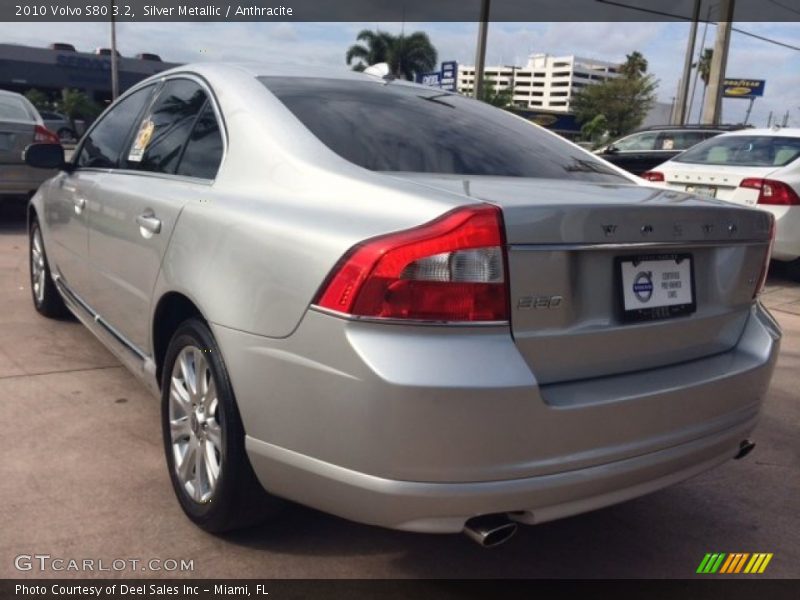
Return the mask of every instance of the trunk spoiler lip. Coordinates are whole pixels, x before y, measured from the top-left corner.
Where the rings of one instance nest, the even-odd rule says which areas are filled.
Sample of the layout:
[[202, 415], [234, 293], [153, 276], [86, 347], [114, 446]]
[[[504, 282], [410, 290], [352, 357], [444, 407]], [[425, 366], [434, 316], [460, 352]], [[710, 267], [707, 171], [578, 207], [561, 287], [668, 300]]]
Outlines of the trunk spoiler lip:
[[512, 251], [597, 251], [620, 250], [681, 248], [704, 247], [737, 246], [759, 246], [769, 244], [770, 239], [747, 239], [689, 240], [645, 241], [630, 242], [618, 241], [606, 243], [585, 242], [577, 243], [511, 243], [506, 246]]

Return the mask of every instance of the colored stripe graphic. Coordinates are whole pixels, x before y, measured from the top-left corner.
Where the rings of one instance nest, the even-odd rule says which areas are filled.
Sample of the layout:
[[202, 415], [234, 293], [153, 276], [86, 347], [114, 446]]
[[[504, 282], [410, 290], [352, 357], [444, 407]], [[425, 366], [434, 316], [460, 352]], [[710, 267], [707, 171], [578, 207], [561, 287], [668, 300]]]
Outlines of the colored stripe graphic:
[[732, 566], [738, 563], [740, 556], [739, 554], [729, 554], [728, 557], [723, 564], [720, 570], [720, 573], [729, 573]]
[[697, 568], [696, 573], [701, 574], [736, 574], [740, 573], [753, 574], [760, 574], [765, 572], [767, 566], [773, 557], [773, 553], [732, 553], [728, 554], [724, 553], [707, 553]]

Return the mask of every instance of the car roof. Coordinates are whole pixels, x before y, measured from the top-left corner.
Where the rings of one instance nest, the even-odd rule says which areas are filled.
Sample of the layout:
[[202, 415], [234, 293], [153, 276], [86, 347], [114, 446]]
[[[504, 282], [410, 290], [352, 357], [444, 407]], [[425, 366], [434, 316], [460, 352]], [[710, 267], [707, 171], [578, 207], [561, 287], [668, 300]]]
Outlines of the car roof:
[[21, 94], [16, 92], [5, 90], [0, 89], [0, 95], [8, 96], [25, 97]]
[[[339, 68], [327, 66], [320, 66], [302, 67], [283, 63], [257, 62], [210, 62], [206, 63], [191, 63], [162, 71], [145, 81], [154, 81], [173, 74], [186, 73], [194, 73], [208, 79], [212, 83], [219, 77], [234, 74], [242, 76], [255, 78], [262, 77], [291, 77], [321, 79], [329, 79], [385, 83], [381, 78], [355, 71], [345, 66]], [[392, 85], [399, 85], [432, 88], [404, 80], [398, 79], [392, 81]], [[445, 93], [452, 93], [445, 90], [436, 90]]]
[[754, 128], [734, 131], [721, 134], [725, 137], [734, 136], [762, 136], [785, 137], [800, 137], [800, 128], [786, 128], [774, 127], [772, 128]]
[[743, 125], [721, 125], [699, 124], [688, 124], [684, 125], [655, 125], [641, 128], [636, 130], [636, 132], [657, 131], [725, 131], [738, 130], [749, 126]]

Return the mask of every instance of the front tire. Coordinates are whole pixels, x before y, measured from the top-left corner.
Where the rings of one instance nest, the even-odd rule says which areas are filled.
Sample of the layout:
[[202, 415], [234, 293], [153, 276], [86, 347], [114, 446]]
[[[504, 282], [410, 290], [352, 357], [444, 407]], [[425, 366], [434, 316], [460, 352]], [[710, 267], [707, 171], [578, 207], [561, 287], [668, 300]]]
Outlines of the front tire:
[[49, 318], [62, 318], [68, 315], [68, 311], [61, 296], [54, 283], [45, 251], [41, 229], [38, 220], [34, 219], [31, 224], [29, 235], [29, 268], [33, 303], [36, 310], [42, 315]]
[[184, 512], [196, 525], [209, 532], [220, 533], [254, 524], [262, 520], [277, 501], [266, 493], [258, 482], [245, 452], [244, 430], [224, 362], [211, 332], [206, 324], [198, 319], [189, 319], [178, 328], [167, 349], [162, 376], [162, 423], [166, 460], [173, 488]]
[[786, 263], [785, 270], [787, 276], [794, 281], [800, 282], [800, 258], [798, 258]]

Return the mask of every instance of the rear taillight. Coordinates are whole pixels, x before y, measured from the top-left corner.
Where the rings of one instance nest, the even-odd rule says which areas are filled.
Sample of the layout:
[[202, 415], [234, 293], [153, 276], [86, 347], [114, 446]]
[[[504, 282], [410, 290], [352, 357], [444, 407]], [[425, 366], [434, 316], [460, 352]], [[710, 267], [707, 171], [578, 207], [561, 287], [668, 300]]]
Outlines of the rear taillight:
[[339, 262], [324, 284], [315, 301], [318, 306], [352, 316], [392, 319], [406, 319], [449, 322], [508, 321], [508, 296], [502, 215], [499, 208], [487, 205], [459, 207], [431, 222], [415, 228], [369, 239], [353, 247]]
[[665, 177], [663, 173], [658, 171], [648, 171], [641, 174], [643, 175], [640, 176], [648, 181], [655, 182], [665, 182]]
[[39, 125], [36, 125], [34, 131], [34, 143], [60, 144], [60, 140], [58, 136], [54, 133], [43, 126]]
[[793, 206], [800, 205], [800, 198], [795, 190], [790, 186], [780, 181], [760, 178], [746, 178], [740, 182], [739, 187], [759, 190], [758, 204], [769, 205], [776, 205]]
[[774, 217], [770, 215], [771, 220], [770, 224], [769, 237], [770, 238], [769, 245], [766, 252], [757, 284], [753, 296], [754, 299], [759, 296], [765, 287], [768, 274], [772, 251], [776, 233], [776, 225]]

